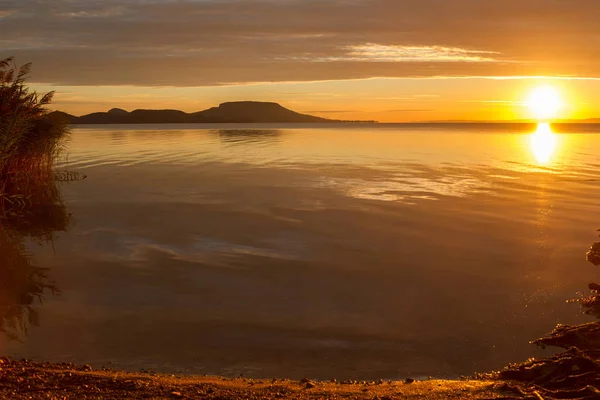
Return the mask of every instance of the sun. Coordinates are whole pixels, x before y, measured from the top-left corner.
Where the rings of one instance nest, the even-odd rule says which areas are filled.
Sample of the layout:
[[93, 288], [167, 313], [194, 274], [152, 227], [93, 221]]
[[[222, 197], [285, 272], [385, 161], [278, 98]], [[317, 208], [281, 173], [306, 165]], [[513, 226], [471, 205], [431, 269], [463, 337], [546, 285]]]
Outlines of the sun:
[[533, 114], [535, 118], [542, 120], [547, 120], [556, 117], [558, 113], [563, 106], [563, 102], [560, 93], [554, 88], [550, 86], [541, 86], [534, 89], [530, 94], [526, 102], [526, 104]]

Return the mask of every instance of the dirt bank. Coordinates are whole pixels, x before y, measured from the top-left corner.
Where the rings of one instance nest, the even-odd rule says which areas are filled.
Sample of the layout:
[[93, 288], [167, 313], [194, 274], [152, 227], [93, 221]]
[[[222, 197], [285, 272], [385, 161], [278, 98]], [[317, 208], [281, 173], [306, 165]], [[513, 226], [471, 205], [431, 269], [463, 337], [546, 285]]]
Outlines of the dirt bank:
[[298, 381], [237, 378], [176, 376], [151, 373], [129, 373], [104, 369], [95, 371], [90, 367], [71, 364], [52, 364], [2, 358], [0, 362], [0, 398], [5, 399], [212, 399], [216, 400], [243, 399], [364, 399], [375, 400], [410, 399], [497, 399], [510, 397], [497, 382], [472, 380], [456, 381], [428, 380], [409, 383], [388, 381], [370, 382], [321, 382], [306, 380]]

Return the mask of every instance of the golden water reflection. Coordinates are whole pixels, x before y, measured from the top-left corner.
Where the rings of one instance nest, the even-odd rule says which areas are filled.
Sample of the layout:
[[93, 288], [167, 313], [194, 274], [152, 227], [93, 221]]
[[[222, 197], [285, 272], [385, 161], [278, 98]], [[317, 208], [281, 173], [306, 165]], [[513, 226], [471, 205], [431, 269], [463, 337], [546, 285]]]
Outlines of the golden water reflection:
[[532, 155], [534, 156], [538, 164], [543, 165], [549, 164], [552, 160], [556, 152], [558, 145], [558, 136], [553, 132], [549, 123], [540, 123], [534, 133], [529, 136], [529, 144]]

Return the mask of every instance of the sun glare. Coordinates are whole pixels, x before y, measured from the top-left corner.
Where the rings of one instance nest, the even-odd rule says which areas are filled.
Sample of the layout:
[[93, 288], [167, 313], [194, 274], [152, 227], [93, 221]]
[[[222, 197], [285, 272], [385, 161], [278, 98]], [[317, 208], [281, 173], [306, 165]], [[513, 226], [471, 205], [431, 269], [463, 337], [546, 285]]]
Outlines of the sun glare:
[[548, 123], [540, 123], [535, 133], [530, 136], [530, 148], [533, 155], [539, 164], [544, 165], [549, 163], [556, 149], [558, 141], [557, 136], [552, 130], [552, 129]]
[[563, 105], [563, 103], [559, 92], [554, 88], [550, 86], [541, 86], [532, 91], [526, 103], [529, 108], [532, 112], [535, 118], [542, 120], [547, 120], [556, 117]]

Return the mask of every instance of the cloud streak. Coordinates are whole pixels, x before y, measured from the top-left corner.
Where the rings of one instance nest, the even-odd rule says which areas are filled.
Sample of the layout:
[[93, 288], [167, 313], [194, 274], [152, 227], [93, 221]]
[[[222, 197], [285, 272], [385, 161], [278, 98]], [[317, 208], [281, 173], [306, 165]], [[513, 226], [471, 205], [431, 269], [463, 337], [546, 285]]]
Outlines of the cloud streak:
[[335, 57], [326, 57], [318, 59], [318, 61], [360, 61], [383, 62], [496, 62], [500, 60], [490, 57], [493, 55], [498, 55], [498, 52], [474, 50], [436, 46], [405, 46], [383, 45], [372, 43], [367, 44], [347, 46], [348, 52], [347, 56]]

